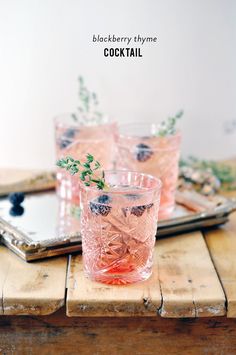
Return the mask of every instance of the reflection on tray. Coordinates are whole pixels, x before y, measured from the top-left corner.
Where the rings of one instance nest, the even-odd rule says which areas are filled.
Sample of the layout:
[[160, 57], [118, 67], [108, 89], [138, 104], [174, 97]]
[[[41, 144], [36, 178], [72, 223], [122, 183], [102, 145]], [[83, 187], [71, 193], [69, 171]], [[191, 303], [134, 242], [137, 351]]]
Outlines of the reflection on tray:
[[236, 210], [236, 200], [232, 199], [228, 199], [222, 196], [218, 195], [204, 196], [194, 191], [186, 190], [182, 191], [177, 191], [176, 196], [176, 206], [171, 218], [169, 219], [159, 221], [159, 224], [157, 233], [157, 237], [161, 237], [188, 231], [210, 227], [222, 224], [228, 221], [229, 214]]
[[[23, 204], [24, 210], [23, 214], [16, 216], [11, 215], [9, 212], [11, 208], [10, 202], [5, 198], [0, 200], [0, 233], [3, 243], [27, 261], [71, 252], [81, 250], [80, 223], [80, 210], [78, 206], [67, 200], [60, 200], [54, 191], [27, 195]], [[159, 221], [157, 233], [157, 238], [173, 234], [216, 225], [226, 222], [230, 213], [236, 209], [236, 202], [231, 199], [227, 199], [221, 196], [205, 197], [195, 192], [189, 191], [179, 191], [176, 196], [177, 203], [172, 218]]]
[[79, 237], [80, 239], [80, 208], [74, 204], [67, 200], [59, 199], [58, 197], [58, 214], [56, 232], [56, 234], [60, 239], [62, 236], [70, 238], [73, 237]]

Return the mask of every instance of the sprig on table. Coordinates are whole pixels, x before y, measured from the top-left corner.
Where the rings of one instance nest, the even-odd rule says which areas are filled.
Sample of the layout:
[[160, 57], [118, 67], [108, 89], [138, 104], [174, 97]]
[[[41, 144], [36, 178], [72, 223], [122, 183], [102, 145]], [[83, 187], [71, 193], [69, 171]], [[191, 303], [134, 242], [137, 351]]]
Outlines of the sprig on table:
[[67, 170], [72, 175], [74, 175], [78, 173], [80, 174], [80, 179], [84, 184], [86, 186], [91, 186], [92, 182], [93, 184], [94, 182], [99, 190], [109, 189], [109, 186], [106, 184], [104, 176], [104, 172], [103, 170], [101, 176], [100, 176], [95, 173], [99, 168], [100, 170], [101, 166], [99, 162], [93, 159], [95, 158], [91, 154], [87, 154], [86, 159], [86, 161], [82, 163], [80, 160], [76, 160], [73, 158], [69, 156], [65, 158], [63, 158], [57, 161], [56, 165], [61, 168]]
[[86, 125], [99, 124], [103, 123], [104, 119], [104, 117], [102, 113], [98, 110], [98, 106], [99, 104], [96, 93], [92, 92], [91, 93], [85, 85], [84, 80], [82, 76], [79, 76], [78, 80], [79, 84], [79, 104], [80, 104], [77, 108], [78, 113], [73, 113], [72, 116], [74, 120]]
[[163, 137], [165, 136], [172, 135], [176, 133], [176, 125], [179, 119], [183, 116], [184, 112], [183, 110], [178, 111], [175, 116], [169, 117], [164, 121], [161, 122], [160, 127], [157, 132], [157, 136]]

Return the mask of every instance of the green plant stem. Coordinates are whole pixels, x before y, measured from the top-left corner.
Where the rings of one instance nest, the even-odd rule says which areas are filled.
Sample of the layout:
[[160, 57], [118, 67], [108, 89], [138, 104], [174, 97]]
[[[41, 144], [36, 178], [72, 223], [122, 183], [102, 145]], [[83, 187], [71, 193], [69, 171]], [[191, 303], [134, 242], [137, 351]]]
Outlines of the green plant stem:
[[63, 158], [57, 161], [57, 166], [70, 172], [71, 175], [80, 174], [79, 176], [80, 180], [84, 183], [85, 186], [89, 186], [93, 183], [95, 183], [98, 189], [104, 190], [104, 189], [108, 191], [109, 190], [109, 186], [105, 181], [104, 175], [104, 171], [102, 171], [102, 177], [98, 176], [100, 175], [94, 172], [100, 168], [100, 164], [98, 161], [94, 160], [94, 158], [91, 154], [87, 154], [87, 157], [86, 155], [87, 160], [83, 163], [82, 163], [78, 160], [76, 160], [69, 156], [65, 158]]

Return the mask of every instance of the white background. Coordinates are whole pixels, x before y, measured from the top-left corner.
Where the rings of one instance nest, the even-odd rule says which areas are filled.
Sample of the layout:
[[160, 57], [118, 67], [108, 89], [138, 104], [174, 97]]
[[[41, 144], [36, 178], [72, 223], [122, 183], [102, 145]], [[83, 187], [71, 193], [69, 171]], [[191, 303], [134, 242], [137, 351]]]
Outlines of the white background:
[[[77, 78], [80, 73], [84, 76], [89, 87], [97, 92], [100, 99], [102, 109], [120, 122], [131, 121], [157, 120], [184, 108], [185, 114], [182, 124], [183, 134], [183, 155], [193, 154], [207, 158], [222, 158], [236, 155], [236, 130], [226, 134], [225, 128], [236, 119], [236, 0], [37, 0], [0, 0], [0, 166], [45, 167], [52, 167], [54, 163], [54, 135], [52, 118], [58, 114], [74, 110], [77, 104]], [[92, 34], [129, 36], [140, 35], [159, 37], [157, 44], [142, 47], [143, 58], [104, 58], [103, 53], [104, 44], [92, 44]]]

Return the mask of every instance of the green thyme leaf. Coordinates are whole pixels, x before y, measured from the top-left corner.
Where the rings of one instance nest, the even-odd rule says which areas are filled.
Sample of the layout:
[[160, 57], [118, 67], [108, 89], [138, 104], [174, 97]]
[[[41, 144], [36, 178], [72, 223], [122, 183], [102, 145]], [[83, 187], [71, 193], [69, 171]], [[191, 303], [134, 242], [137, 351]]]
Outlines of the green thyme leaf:
[[179, 119], [183, 116], [184, 112], [185, 111], [181, 110], [180, 111], [176, 113], [176, 115], [172, 117], [168, 117], [167, 120], [161, 122], [160, 128], [159, 129], [156, 134], [157, 136], [164, 137], [170, 135], [172, 135], [176, 133], [176, 125]]
[[94, 160], [94, 158], [91, 154], [87, 154], [85, 163], [81, 164], [80, 160], [76, 160], [73, 158], [69, 156], [65, 158], [59, 159], [56, 163], [57, 166], [70, 172], [71, 175], [76, 175], [74, 174], [80, 173], [79, 177], [80, 177], [81, 182], [82, 180], [86, 187], [91, 185], [91, 183], [95, 183], [98, 189], [102, 189], [107, 188], [108, 190], [108, 186], [105, 181], [105, 175], [103, 170], [101, 173], [101, 177], [95, 174], [95, 172], [99, 167], [100, 169], [100, 164], [98, 161]]
[[87, 161], [90, 163], [92, 163], [94, 159], [92, 155], [91, 154], [87, 154]]
[[97, 160], [95, 163], [95, 168], [96, 170], [100, 168], [100, 164]]
[[87, 162], [83, 164], [84, 167], [90, 169], [90, 163], [87, 163]]
[[71, 115], [74, 120], [74, 121], [79, 122], [82, 124], [100, 124], [104, 122], [103, 117], [104, 117], [102, 113], [97, 110], [98, 105], [98, 101], [96, 93], [92, 92], [89, 91], [85, 85], [85, 84], [84, 80], [82, 76], [79, 76], [78, 80], [79, 86], [79, 90], [78, 94], [79, 98], [79, 107], [77, 107], [78, 114], [74, 113]]

